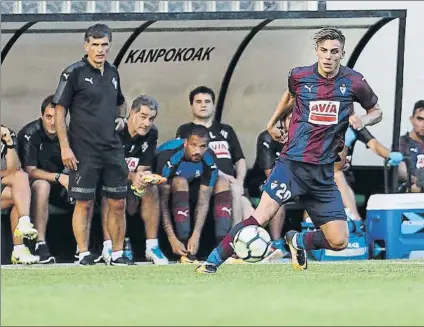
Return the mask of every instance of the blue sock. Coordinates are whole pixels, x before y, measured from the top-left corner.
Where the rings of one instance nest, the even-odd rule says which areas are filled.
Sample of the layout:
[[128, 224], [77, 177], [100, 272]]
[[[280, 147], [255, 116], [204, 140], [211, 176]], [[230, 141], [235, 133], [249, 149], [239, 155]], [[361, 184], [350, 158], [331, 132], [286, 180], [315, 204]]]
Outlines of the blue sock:
[[282, 239], [280, 239], [272, 241], [272, 246], [277, 249], [279, 249], [283, 251], [285, 250], [284, 245], [284, 243]]
[[208, 264], [213, 264], [217, 266], [221, 265], [223, 262], [223, 261], [218, 253], [217, 249], [215, 248], [210, 254], [207, 259], [205, 263]]
[[305, 247], [303, 237], [303, 233], [299, 232], [296, 235], [296, 240], [297, 248], [300, 249], [305, 249]]

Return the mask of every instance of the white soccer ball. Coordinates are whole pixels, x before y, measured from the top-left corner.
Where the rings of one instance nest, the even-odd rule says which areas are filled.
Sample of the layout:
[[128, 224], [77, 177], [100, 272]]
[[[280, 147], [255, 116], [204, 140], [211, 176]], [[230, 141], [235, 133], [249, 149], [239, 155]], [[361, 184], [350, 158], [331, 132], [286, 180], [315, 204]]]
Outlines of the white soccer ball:
[[258, 262], [266, 257], [270, 248], [271, 242], [271, 238], [267, 231], [263, 228], [259, 226], [250, 225], [243, 228], [237, 233], [234, 239], [234, 249], [237, 256], [247, 262], [252, 263]]

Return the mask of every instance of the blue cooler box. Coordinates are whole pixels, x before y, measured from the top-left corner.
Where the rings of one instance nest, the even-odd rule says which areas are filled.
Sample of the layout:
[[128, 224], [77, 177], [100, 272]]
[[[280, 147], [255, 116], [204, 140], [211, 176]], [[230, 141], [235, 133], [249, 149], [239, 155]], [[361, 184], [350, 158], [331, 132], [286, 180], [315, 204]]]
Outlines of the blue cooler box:
[[406, 194], [378, 194], [370, 196], [367, 206], [366, 228], [367, 232], [367, 240], [371, 258], [380, 259], [385, 259], [424, 258], [424, 193], [408, 193]]

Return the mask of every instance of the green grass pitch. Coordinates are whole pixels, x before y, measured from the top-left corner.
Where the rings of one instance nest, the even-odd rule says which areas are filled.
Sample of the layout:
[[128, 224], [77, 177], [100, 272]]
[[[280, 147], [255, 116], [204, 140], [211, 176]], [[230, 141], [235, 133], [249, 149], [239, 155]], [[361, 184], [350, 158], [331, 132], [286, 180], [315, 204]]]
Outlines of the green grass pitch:
[[31, 267], [19, 269], [2, 269], [1, 325], [38, 326], [83, 325], [124, 326], [128, 325], [171, 326], [254, 326], [289, 325], [293, 326], [322, 325], [330, 326], [417, 325], [424, 324], [424, 261], [364, 261], [331, 264], [311, 263], [308, 270], [302, 272], [294, 271], [289, 264], [223, 265], [217, 275], [195, 275], [193, 265], [110, 267], [100, 266], [91, 267], [67, 266]]

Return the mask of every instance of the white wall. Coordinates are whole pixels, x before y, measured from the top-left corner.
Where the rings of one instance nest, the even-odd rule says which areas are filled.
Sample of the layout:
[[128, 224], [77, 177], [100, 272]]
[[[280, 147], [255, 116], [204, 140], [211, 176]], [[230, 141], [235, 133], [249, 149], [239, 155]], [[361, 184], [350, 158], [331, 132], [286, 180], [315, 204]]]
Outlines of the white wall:
[[[393, 9], [407, 9], [407, 18], [405, 48], [404, 79], [402, 111], [401, 134], [409, 130], [410, 126], [408, 118], [411, 114], [414, 103], [420, 99], [424, 99], [424, 31], [423, 24], [424, 2], [418, 1], [327, 1], [327, 10]], [[380, 103], [386, 115], [382, 123], [370, 128], [375, 137], [387, 146], [391, 146], [394, 102], [394, 80], [396, 69], [396, 55], [398, 22], [391, 22], [380, 30], [372, 39], [361, 55], [354, 69], [359, 71], [365, 76], [380, 99]], [[382, 160], [370, 151], [366, 150], [362, 144], [358, 144], [355, 148], [353, 159], [354, 165], [381, 165]]]

